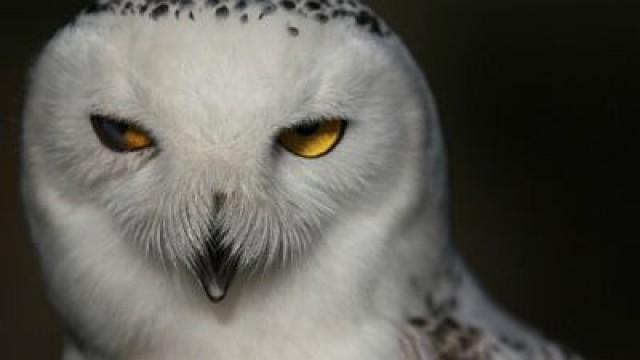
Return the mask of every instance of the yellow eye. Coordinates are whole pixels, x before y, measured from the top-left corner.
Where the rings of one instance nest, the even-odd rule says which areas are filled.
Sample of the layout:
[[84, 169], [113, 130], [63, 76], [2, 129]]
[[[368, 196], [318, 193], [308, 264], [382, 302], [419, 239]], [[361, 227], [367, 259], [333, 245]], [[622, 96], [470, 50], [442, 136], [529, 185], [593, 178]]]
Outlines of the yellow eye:
[[298, 156], [311, 159], [322, 157], [334, 150], [341, 140], [344, 134], [346, 128], [347, 122], [341, 119], [334, 118], [326, 120], [309, 122], [285, 130], [279, 135], [278, 140], [279, 144], [287, 150]]
[[134, 125], [124, 121], [101, 115], [91, 115], [91, 121], [96, 135], [104, 146], [115, 152], [136, 152], [150, 147], [154, 145], [153, 139], [146, 131]]

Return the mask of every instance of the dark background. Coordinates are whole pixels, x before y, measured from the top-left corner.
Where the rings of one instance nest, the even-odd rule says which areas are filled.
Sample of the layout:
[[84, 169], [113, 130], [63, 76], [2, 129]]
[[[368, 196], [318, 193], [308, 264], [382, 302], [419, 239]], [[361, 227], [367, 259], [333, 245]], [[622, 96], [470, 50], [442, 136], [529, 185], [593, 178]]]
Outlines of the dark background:
[[[428, 75], [439, 103], [450, 154], [456, 242], [490, 292], [516, 315], [542, 329], [548, 335], [578, 349], [590, 359], [630, 359], [640, 351], [640, 341], [634, 338], [640, 318], [637, 306], [635, 263], [640, 254], [630, 246], [638, 239], [635, 230], [637, 208], [632, 206], [630, 174], [637, 163], [630, 124], [638, 122], [639, 39], [638, 10], [621, 1], [525, 0], [421, 0], [385, 1], [371, 1], [408, 43]], [[0, 346], [2, 359], [54, 359], [60, 354], [60, 328], [44, 296], [34, 254], [27, 239], [18, 195], [18, 164], [20, 115], [26, 70], [39, 49], [58, 27], [62, 25], [85, 4], [84, 0], [5, 2], [0, 6], [0, 190]]]

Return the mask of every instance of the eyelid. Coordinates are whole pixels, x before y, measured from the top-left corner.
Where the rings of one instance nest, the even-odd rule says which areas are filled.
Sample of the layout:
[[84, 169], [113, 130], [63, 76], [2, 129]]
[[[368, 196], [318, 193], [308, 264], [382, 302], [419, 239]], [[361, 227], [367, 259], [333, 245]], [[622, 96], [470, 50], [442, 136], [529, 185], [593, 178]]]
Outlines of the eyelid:
[[346, 112], [341, 112], [338, 111], [334, 112], [329, 112], [307, 113], [299, 115], [292, 115], [289, 120], [283, 123], [278, 127], [276, 128], [279, 132], [283, 129], [294, 128], [307, 124], [325, 121], [335, 119], [340, 119], [350, 124], [356, 122], [353, 117], [349, 116]]
[[96, 118], [100, 118], [106, 120], [114, 121], [128, 126], [145, 132], [149, 134], [149, 135], [153, 135], [151, 131], [144, 124], [137, 120], [133, 117], [124, 117], [112, 114], [113, 113], [96, 111], [90, 114], [90, 119]]

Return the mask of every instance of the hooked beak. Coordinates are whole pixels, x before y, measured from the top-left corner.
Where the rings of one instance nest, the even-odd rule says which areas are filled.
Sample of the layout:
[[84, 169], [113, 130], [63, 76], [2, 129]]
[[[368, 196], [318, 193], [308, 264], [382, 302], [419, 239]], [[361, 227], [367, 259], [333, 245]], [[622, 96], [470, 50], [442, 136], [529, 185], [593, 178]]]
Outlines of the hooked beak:
[[211, 241], [208, 242], [205, 253], [200, 255], [197, 261], [197, 275], [202, 286], [208, 298], [214, 303], [220, 303], [226, 296], [229, 288], [237, 272], [238, 264], [232, 257], [231, 252], [227, 249], [220, 245], [219, 238], [221, 237], [219, 232], [214, 231]]

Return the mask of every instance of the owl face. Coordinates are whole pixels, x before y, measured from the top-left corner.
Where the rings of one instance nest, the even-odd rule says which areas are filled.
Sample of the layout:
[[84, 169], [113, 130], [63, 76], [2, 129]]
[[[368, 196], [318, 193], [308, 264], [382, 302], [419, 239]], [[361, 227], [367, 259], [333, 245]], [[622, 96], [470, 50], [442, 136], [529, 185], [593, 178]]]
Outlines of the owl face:
[[393, 192], [404, 169], [415, 165], [424, 113], [420, 78], [399, 40], [375, 25], [357, 17], [362, 7], [332, 18], [334, 8], [313, 12], [316, 2], [283, 2], [275, 9], [265, 10], [264, 2], [131, 2], [98, 3], [57, 35], [44, 52], [36, 68], [26, 116], [25, 131], [31, 161], [39, 163], [48, 181], [67, 202], [95, 208], [136, 252], [195, 273], [204, 283], [230, 277], [236, 269], [267, 267], [301, 257], [351, 214], [382, 205], [386, 195]]

